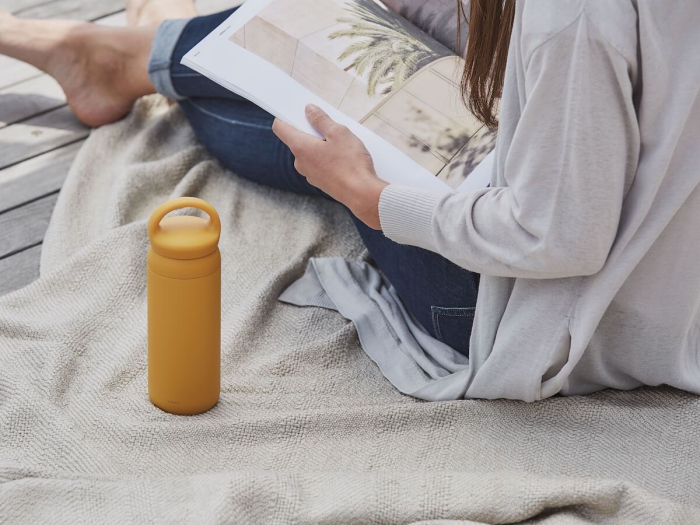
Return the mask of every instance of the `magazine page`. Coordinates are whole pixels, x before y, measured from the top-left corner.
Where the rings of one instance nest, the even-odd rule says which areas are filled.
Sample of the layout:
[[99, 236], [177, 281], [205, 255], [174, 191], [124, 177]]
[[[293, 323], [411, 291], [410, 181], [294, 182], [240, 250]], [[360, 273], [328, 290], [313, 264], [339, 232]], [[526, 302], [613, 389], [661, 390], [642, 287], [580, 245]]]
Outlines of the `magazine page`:
[[435, 60], [454, 53], [376, 0], [273, 0], [228, 38], [234, 42], [281, 69], [292, 78], [336, 108], [357, 121], [385, 97], [408, 80], [414, 73]]
[[[186, 55], [183, 63], [255, 103], [277, 117], [308, 133], [317, 134], [306, 120], [304, 108], [309, 102], [318, 105], [337, 121], [347, 126], [363, 141], [374, 158], [377, 174], [386, 181], [445, 191], [457, 187], [463, 178], [446, 176], [459, 171], [446, 168], [480, 128], [469, 117], [459, 99], [456, 76], [461, 70], [450, 50], [374, 0], [249, 0], [228, 19]], [[438, 108], [421, 93], [433, 96], [437, 93], [449, 102]], [[432, 64], [443, 64], [433, 70], [441, 74], [423, 74]], [[415, 107], [413, 111], [397, 119], [402, 108]], [[419, 82], [409, 82], [415, 75]]]
[[461, 99], [459, 83], [455, 79], [464, 68], [464, 62], [460, 57], [452, 56], [435, 60], [414, 74], [375, 106], [360, 122], [399, 149], [453, 189], [468, 187], [461, 185], [466, 179], [495, 146], [495, 135], [468, 110]]

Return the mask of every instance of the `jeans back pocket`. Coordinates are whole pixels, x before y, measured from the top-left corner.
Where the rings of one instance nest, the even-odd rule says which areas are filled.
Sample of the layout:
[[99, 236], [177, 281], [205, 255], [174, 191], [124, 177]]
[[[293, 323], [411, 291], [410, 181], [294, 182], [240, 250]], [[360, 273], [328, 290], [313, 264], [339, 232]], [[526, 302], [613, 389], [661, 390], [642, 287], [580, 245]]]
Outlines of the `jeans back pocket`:
[[435, 337], [440, 341], [448, 345], [457, 351], [465, 355], [469, 355], [469, 342], [473, 325], [475, 311], [475, 307], [449, 307], [431, 306], [432, 321]]

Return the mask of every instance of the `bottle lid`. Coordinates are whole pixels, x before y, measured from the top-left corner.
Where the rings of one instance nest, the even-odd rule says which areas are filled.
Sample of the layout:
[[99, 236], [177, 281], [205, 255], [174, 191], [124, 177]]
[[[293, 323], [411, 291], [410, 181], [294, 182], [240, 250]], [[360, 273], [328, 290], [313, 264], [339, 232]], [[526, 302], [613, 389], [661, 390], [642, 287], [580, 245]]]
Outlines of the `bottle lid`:
[[[202, 199], [191, 197], [180, 197], [168, 201], [160, 205], [152, 214], [148, 223], [148, 234], [153, 250], [161, 256], [176, 259], [193, 259], [207, 256], [216, 250], [220, 236], [220, 220], [217, 212], [211, 205]], [[199, 209], [207, 213], [210, 218], [206, 219], [193, 216], [181, 216], [165, 217], [169, 212], [186, 207], [191, 207]]]

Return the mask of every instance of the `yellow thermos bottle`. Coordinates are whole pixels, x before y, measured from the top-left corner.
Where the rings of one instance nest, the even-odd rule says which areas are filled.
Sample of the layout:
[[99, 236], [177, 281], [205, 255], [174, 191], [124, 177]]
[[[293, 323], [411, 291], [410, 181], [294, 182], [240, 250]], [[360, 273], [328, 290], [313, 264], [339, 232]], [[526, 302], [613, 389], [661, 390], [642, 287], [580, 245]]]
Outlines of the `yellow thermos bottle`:
[[[151, 245], [148, 255], [147, 269], [148, 307], [148, 391], [152, 403], [163, 410], [174, 414], [191, 415], [207, 411], [218, 402], [220, 390], [220, 323], [221, 260], [218, 245], [220, 234], [220, 219], [215, 209], [208, 202], [192, 197], [181, 197], [165, 202], [154, 211], [148, 223], [148, 234]], [[193, 216], [175, 216], [164, 218], [169, 212], [185, 207], [197, 208], [209, 214], [208, 220]]]

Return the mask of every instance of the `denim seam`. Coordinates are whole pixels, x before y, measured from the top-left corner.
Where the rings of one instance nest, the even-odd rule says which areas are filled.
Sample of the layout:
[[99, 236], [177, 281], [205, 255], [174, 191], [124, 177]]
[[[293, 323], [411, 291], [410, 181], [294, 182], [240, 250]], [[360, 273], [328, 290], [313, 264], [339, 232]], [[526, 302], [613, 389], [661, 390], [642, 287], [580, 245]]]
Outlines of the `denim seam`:
[[440, 342], [444, 342], [441, 333], [439, 322], [439, 316], [435, 310], [432, 310], [432, 314], [433, 327], [436, 337]]
[[447, 307], [431, 306], [431, 311], [439, 315], [445, 315], [453, 317], [463, 317], [474, 316], [475, 312], [475, 307]]
[[188, 103], [196, 108], [199, 111], [209, 116], [218, 120], [226, 122], [231, 124], [235, 124], [254, 128], [259, 129], [269, 130], [271, 127], [257, 124], [252, 124], [250, 123], [226, 118], [209, 111], [196, 103], [193, 99], [189, 99]]
[[148, 72], [151, 73], [165, 69], [169, 68], [171, 64], [171, 61], [154, 60], [148, 64]]
[[447, 307], [431, 306], [432, 320], [433, 327], [436, 337], [439, 341], [444, 342], [441, 332], [439, 318], [440, 315], [444, 315], [452, 317], [463, 317], [465, 318], [474, 317], [475, 311], [475, 307]]
[[[171, 74], [171, 78], [175, 79], [175, 78], [179, 79], [184, 78], [192, 78], [201, 77], [201, 75], [197, 73], [187, 74], [189, 73], [179, 73], [177, 74]], [[169, 62], [165, 67], [169, 67]], [[153, 66], [156, 67], [158, 66]]]

